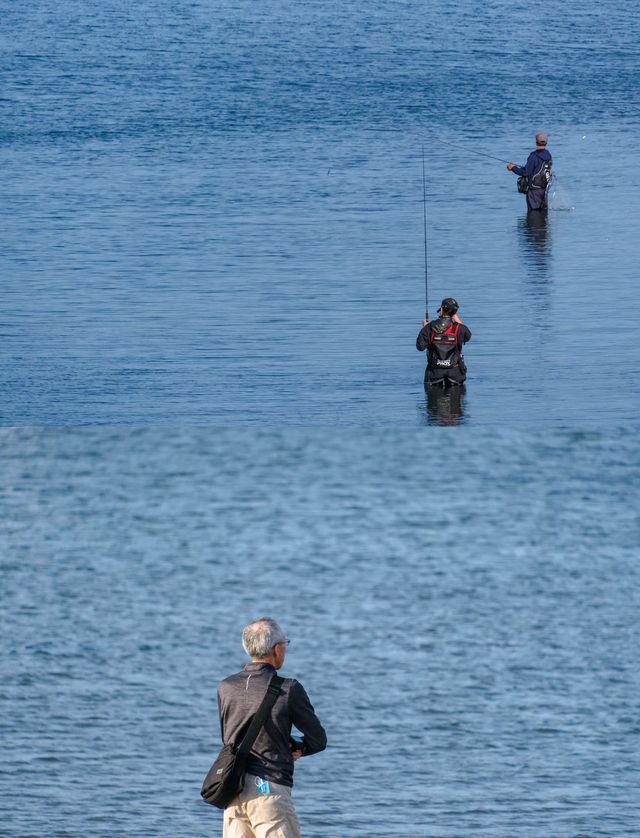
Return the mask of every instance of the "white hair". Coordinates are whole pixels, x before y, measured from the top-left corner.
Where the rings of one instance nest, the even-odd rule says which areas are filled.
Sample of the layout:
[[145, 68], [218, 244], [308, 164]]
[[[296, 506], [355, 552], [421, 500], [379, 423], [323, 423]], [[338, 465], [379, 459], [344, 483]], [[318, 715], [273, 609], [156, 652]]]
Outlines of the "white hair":
[[276, 621], [269, 618], [261, 618], [245, 627], [243, 631], [242, 640], [244, 649], [249, 656], [253, 659], [260, 659], [268, 657], [271, 653], [275, 645], [285, 641], [285, 636], [282, 630]]

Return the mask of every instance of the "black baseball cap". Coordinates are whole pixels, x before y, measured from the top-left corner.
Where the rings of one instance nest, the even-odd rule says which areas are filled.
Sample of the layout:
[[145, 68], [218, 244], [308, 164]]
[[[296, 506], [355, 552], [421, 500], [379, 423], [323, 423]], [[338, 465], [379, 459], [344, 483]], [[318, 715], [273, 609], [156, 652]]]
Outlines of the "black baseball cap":
[[453, 298], [446, 298], [442, 300], [440, 310], [445, 310], [452, 315], [458, 311], [459, 306], [457, 301]]

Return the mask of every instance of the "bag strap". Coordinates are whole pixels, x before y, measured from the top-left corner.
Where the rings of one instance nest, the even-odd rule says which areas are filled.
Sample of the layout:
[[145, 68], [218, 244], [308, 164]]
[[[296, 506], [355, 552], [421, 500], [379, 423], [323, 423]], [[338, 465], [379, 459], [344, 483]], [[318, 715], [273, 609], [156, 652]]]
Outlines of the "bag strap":
[[278, 675], [274, 675], [270, 682], [265, 695], [248, 728], [240, 744], [237, 749], [236, 754], [244, 756], [249, 753], [257, 736], [267, 719], [278, 697], [281, 693], [280, 687], [284, 683], [284, 679]]

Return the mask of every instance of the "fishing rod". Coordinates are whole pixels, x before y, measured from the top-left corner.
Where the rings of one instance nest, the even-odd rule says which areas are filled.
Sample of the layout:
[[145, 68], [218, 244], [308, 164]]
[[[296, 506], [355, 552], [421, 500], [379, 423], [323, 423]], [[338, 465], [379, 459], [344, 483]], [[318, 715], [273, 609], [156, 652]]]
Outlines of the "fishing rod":
[[[500, 162], [507, 164], [511, 162], [504, 159], [493, 156], [481, 151], [473, 150], [468, 149], [461, 146], [455, 145], [443, 140], [438, 141], [443, 144], [459, 150], [485, 157]], [[558, 180], [557, 174], [554, 172], [552, 177], [554, 182]]]
[[487, 154], [487, 153], [475, 150], [471, 150], [451, 143], [443, 140], [438, 141], [443, 144], [459, 150], [485, 157], [494, 160], [508, 164], [510, 161]]
[[423, 188], [423, 209], [424, 231], [424, 255], [425, 277], [425, 320], [429, 321], [428, 308], [428, 270], [427, 247], [427, 226], [426, 203], [426, 182], [425, 167], [424, 146], [422, 146], [422, 166]]

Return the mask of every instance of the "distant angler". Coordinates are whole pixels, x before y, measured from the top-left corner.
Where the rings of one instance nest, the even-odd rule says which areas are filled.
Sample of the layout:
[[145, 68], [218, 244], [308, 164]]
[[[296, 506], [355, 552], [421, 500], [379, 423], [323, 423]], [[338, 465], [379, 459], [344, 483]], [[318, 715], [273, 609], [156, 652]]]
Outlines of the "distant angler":
[[512, 163], [507, 163], [507, 169], [519, 176], [518, 183], [518, 190], [526, 196], [527, 207], [528, 211], [539, 211], [548, 209], [547, 195], [552, 176], [552, 157], [547, 148], [548, 136], [546, 132], [538, 132], [535, 137], [536, 147], [529, 155], [526, 164], [522, 167]]

